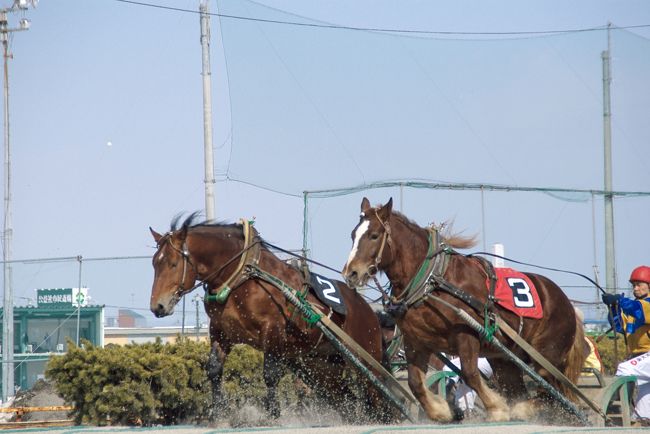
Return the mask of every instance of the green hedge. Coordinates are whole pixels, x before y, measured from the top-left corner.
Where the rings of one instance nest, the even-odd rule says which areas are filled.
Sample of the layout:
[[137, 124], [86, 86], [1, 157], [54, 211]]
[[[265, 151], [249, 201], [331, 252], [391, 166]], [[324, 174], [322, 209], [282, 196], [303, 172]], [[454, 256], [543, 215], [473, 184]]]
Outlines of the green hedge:
[[[73, 407], [71, 415], [77, 424], [108, 425], [141, 425], [190, 423], [207, 420], [210, 414], [211, 386], [206, 374], [206, 368], [209, 352], [208, 343], [179, 338], [175, 344], [162, 344], [159, 339], [155, 343], [131, 344], [124, 346], [108, 345], [104, 348], [94, 346], [86, 340], [80, 348], [68, 341], [69, 350], [65, 355], [54, 356], [49, 360], [45, 374], [47, 379], [53, 382], [57, 391], [67, 403]], [[230, 414], [245, 403], [261, 407], [266, 390], [262, 374], [263, 354], [247, 345], [234, 346], [224, 365], [222, 388], [227, 405], [224, 414]], [[279, 383], [278, 398], [282, 407], [295, 406], [299, 398], [294, 386], [295, 376], [288, 374]]]
[[73, 406], [72, 415], [77, 424], [86, 423], [97, 425], [115, 424], [124, 425], [150, 425], [156, 423], [171, 424], [203, 417], [207, 411], [210, 400], [209, 385], [205, 372], [208, 355], [208, 346], [185, 339], [173, 345], [160, 343], [134, 344], [123, 346], [109, 345], [104, 348], [96, 347], [86, 340], [80, 348], [68, 341], [68, 352], [64, 355], [51, 357], [46, 368], [45, 377], [54, 382], [57, 391], [67, 403]]
[[[160, 340], [153, 343], [97, 347], [86, 341], [80, 348], [68, 341], [68, 353], [50, 358], [45, 372], [46, 378], [54, 383], [56, 390], [73, 409], [71, 415], [77, 424], [108, 425], [142, 425], [190, 423], [207, 420], [210, 414], [211, 388], [206, 372], [209, 349], [208, 343], [179, 338], [175, 344], [162, 344]], [[247, 345], [239, 345], [234, 347], [225, 363], [222, 384], [226, 407], [223, 411], [228, 419], [245, 403], [262, 408], [266, 389], [262, 376], [263, 354]], [[287, 373], [279, 383], [278, 398], [281, 408], [309, 407], [317, 397], [305, 390], [291, 373]], [[606, 373], [615, 373], [614, 340], [604, 336], [597, 344]], [[619, 360], [625, 355], [623, 339], [617, 341]]]

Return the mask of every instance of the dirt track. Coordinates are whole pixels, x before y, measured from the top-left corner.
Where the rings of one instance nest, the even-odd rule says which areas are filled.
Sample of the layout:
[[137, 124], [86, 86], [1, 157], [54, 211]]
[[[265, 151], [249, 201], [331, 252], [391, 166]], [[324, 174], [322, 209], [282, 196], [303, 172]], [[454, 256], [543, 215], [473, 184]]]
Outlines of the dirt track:
[[[493, 424], [442, 425], [429, 425], [361, 426], [341, 426], [321, 427], [299, 426], [272, 427], [236, 428], [214, 428], [190, 426], [141, 428], [113, 427], [104, 428], [94, 427], [73, 427], [47, 428], [47, 433], [86, 433], [141, 432], [160, 432], [179, 434], [235, 433], [256, 433], [264, 432], [284, 434], [332, 434], [336, 433], [357, 434], [386, 433], [384, 434], [442, 432], [455, 434], [488, 433], [497, 433], [502, 434], [508, 431], [519, 434], [585, 432], [603, 432], [632, 433], [639, 432], [639, 429], [631, 428], [602, 428], [534, 425], [519, 423], [495, 423]], [[24, 430], [15, 430], [11, 429], [4, 432], [24, 432]]]

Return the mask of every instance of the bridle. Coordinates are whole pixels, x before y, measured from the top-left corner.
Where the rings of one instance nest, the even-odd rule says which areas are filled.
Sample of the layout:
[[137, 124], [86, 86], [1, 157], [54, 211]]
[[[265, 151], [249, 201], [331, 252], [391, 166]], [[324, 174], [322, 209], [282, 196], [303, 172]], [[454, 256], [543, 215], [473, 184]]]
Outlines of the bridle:
[[389, 247], [392, 247], [391, 229], [388, 221], [384, 222], [379, 216], [377, 212], [374, 213], [380, 223], [384, 229], [384, 233], [382, 239], [379, 250], [374, 260], [374, 264], [370, 266], [368, 272], [369, 276], [375, 278], [377, 271], [378, 273], [379, 265], [381, 263], [384, 249], [387, 243]]
[[183, 268], [181, 277], [175, 292], [175, 296], [179, 298], [184, 294], [195, 288], [186, 289], [184, 285], [189, 265], [198, 277], [198, 271], [190, 259], [190, 256], [186, 240], [184, 240], [181, 248], [177, 248], [172, 241], [173, 232], [171, 231], [166, 233], [158, 244], [158, 250], [159, 252], [166, 243], [175, 251], [180, 254], [183, 259]]
[[382, 260], [383, 251], [387, 243], [393, 249], [393, 244], [391, 236], [391, 229], [388, 221], [383, 221], [376, 211], [375, 214], [376, 217], [385, 230], [379, 250], [373, 264], [369, 267], [368, 274], [374, 281], [377, 287], [380, 291], [385, 305], [389, 303], [391, 304], [404, 303], [411, 304], [422, 295], [420, 294], [425, 288], [432, 274], [439, 277], [443, 277], [447, 264], [447, 255], [439, 255], [447, 251], [447, 247], [442, 241], [440, 235], [440, 230], [442, 226], [438, 227], [432, 225], [427, 229], [428, 233], [428, 249], [424, 260], [417, 272], [413, 277], [399, 297], [389, 296], [389, 290], [384, 289], [376, 277], [379, 265]]

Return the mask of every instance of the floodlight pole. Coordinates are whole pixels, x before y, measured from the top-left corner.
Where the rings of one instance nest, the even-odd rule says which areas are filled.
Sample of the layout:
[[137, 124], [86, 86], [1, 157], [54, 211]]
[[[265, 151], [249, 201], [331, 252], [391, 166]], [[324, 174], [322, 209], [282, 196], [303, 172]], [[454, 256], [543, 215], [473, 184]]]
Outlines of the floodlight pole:
[[[4, 183], [4, 216], [2, 237], [3, 247], [3, 281], [4, 287], [2, 349], [2, 401], [6, 402], [9, 397], [13, 397], [15, 393], [14, 356], [14, 326], [13, 303], [12, 270], [10, 263], [12, 255], [12, 237], [13, 233], [12, 226], [11, 199], [11, 167], [9, 111], [8, 59], [13, 56], [9, 53], [8, 36], [11, 32], [26, 30], [29, 28], [29, 20], [22, 19], [19, 28], [8, 28], [8, 13], [20, 10], [26, 10], [28, 6], [27, 0], [15, 0], [11, 7], [0, 9], [0, 37], [3, 47], [3, 63], [4, 81], [3, 85], [4, 107], [4, 168], [5, 172]], [[31, 0], [31, 5], [35, 7], [35, 0]]]
[[204, 133], [204, 166], [205, 174], [204, 178], [205, 190], [205, 209], [207, 221], [215, 219], [214, 170], [214, 164], [212, 136], [212, 114], [211, 91], [210, 50], [210, 27], [209, 22], [210, 18], [208, 10], [208, 0], [201, 0], [200, 7], [200, 15], [201, 35], [200, 40], [202, 48], [202, 66], [203, 88], [203, 111]]

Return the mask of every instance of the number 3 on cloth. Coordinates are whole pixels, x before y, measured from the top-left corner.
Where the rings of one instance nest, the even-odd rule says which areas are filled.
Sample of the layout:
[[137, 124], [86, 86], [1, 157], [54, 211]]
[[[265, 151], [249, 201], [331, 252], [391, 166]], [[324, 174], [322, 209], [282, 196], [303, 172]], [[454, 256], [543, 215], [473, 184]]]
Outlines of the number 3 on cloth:
[[511, 277], [507, 278], [507, 282], [512, 291], [513, 295], [513, 300], [516, 307], [523, 308], [529, 308], [534, 307], [534, 301], [532, 296], [531, 291], [526, 281], [520, 278]]

